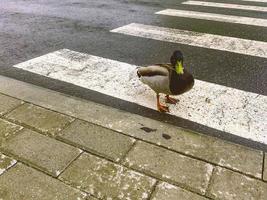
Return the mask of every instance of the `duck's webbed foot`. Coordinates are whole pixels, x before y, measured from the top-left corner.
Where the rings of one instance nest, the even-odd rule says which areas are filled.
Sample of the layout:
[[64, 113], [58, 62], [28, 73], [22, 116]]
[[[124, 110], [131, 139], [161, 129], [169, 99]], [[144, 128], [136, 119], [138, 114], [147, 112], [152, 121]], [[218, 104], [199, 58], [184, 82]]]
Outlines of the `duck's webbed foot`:
[[176, 104], [178, 101], [179, 100], [169, 97], [169, 95], [166, 95], [166, 103], [172, 104]]
[[159, 112], [169, 112], [169, 107], [167, 106], [162, 105], [159, 101], [159, 96], [157, 93], [157, 108]]
[[159, 104], [157, 107], [159, 112], [169, 112], [169, 107]]

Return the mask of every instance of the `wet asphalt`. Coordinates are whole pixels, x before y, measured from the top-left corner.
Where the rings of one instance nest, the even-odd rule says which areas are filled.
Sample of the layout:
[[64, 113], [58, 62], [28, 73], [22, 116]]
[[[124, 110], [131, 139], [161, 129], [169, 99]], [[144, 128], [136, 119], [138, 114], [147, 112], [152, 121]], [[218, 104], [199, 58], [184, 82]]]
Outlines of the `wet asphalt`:
[[[0, 74], [73, 95], [136, 113], [191, 129], [220, 137], [243, 144], [260, 148], [267, 148], [259, 144], [221, 132], [181, 119], [163, 115], [145, 108], [91, 91], [58, 81], [49, 79], [13, 68], [10, 66], [44, 54], [64, 48], [137, 65], [146, 65], [154, 63], [168, 62], [170, 54], [177, 48], [183, 51], [185, 59], [185, 65], [194, 75], [198, 79], [243, 90], [260, 94], [267, 95], [267, 59], [233, 53], [158, 41], [113, 33], [108, 32], [115, 28], [132, 23], [139, 23], [170, 28], [175, 28], [220, 35], [267, 42], [267, 27], [262, 27], [202, 20], [158, 15], [153, 13], [167, 8], [197, 11], [267, 19], [267, 13], [262, 12], [184, 5], [180, 4], [183, 0], [74, 0], [0, 0]], [[216, 2], [223, 2], [250, 5], [267, 6], [263, 3], [234, 1], [230, 0], [216, 0]]]

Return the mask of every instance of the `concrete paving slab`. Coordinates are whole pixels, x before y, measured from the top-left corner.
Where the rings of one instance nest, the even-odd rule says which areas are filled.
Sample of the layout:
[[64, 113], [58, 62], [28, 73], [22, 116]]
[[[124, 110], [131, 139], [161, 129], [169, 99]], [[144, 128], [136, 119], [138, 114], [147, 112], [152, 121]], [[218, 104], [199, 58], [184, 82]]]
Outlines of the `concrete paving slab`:
[[46, 109], [30, 104], [27, 104], [27, 103], [16, 109], [7, 115], [5, 116], [11, 120], [28, 125], [41, 131], [45, 133], [49, 133], [53, 135], [62, 130], [62, 128], [72, 121], [74, 120], [72, 118]]
[[86, 122], [80, 120], [76, 120], [60, 133], [60, 138], [79, 146], [83, 149], [87, 150], [118, 162], [128, 151], [135, 141], [135, 139], [126, 136], [118, 133], [114, 131]]
[[206, 200], [208, 199], [204, 197], [190, 192], [181, 188], [175, 186], [167, 183], [165, 182], [161, 182], [156, 188], [154, 192], [153, 197], [151, 200]]
[[98, 199], [92, 196], [89, 196], [89, 198], [88, 196], [86, 200], [98, 200]]
[[[226, 167], [243, 172], [244, 173], [252, 175], [258, 178], [261, 178], [262, 168], [263, 152], [257, 150], [232, 143], [216, 138], [207, 136], [189, 131], [181, 129], [171, 125], [135, 115], [124, 116], [118, 112], [116, 114], [113, 110], [105, 111], [105, 118], [112, 115], [112, 119], [108, 124], [111, 128], [132, 136], [151, 142], [188, 155], [199, 158], [218, 165]], [[95, 115], [95, 116], [100, 117], [100, 113]], [[102, 121], [103, 125], [108, 122]], [[248, 164], [247, 160], [251, 160]]]
[[10, 137], [12, 137], [14, 135], [24, 127], [22, 127], [17, 125], [9, 122], [0, 118], [0, 147], [2, 143]]
[[0, 177], [0, 197], [5, 200], [49, 200], [81, 200], [86, 198], [86, 194], [79, 191], [66, 185], [58, 180], [55, 179], [47, 175], [36, 170], [19, 163], [1, 176]]
[[[161, 145], [168, 148], [205, 160], [209, 162], [245, 173], [257, 177], [261, 176], [262, 168], [262, 152], [222, 140], [184, 130], [159, 121], [133, 114], [89, 101], [67, 96], [50, 90], [34, 86], [30, 84], [0, 76], [0, 80], [6, 84], [0, 85], [0, 90], [3, 92], [21, 99], [50, 109], [103, 126], [138, 138], [144, 140]], [[148, 132], [145, 131], [146, 128], [153, 130]], [[167, 134], [168, 139], [164, 138]], [[251, 160], [248, 164], [247, 160]]]
[[[103, 127], [123, 133], [158, 145], [146, 144], [154, 147], [148, 150], [141, 148], [135, 154], [135, 149], [138, 145], [130, 151], [129, 155], [136, 162], [132, 167], [136, 167], [139, 171], [169, 182], [166, 188], [157, 188], [152, 197], [160, 198], [166, 194], [171, 198], [177, 194], [188, 196], [193, 199], [196, 197], [204, 197], [190, 192], [194, 191], [198, 193], [202, 186], [196, 191], [183, 183], [184, 180], [182, 176], [186, 176], [186, 180], [192, 177], [194, 187], [200, 185], [200, 180], [205, 178], [202, 172], [206, 165], [195, 163], [195, 161], [209, 165], [210, 164], [180, 155], [178, 152], [213, 163], [217, 165], [226, 167], [227, 174], [234, 174], [223, 178], [215, 173], [210, 180], [210, 185], [205, 195], [214, 198], [215, 195], [222, 199], [231, 199], [233, 195], [235, 199], [244, 199], [243, 193], [252, 199], [265, 199], [265, 189], [266, 183], [258, 179], [263, 177], [266, 181], [266, 154], [265, 157], [265, 168], [262, 175], [263, 159], [263, 152], [231, 143], [211, 137], [184, 130], [168, 124], [101, 105], [91, 102], [75, 98], [20, 82], [20, 84], [8, 84], [7, 90], [17, 97], [21, 96], [24, 101], [28, 101], [41, 106], [94, 123]], [[122, 200], [126, 193], [120, 193], [121, 188], [128, 188], [128, 182], [132, 182], [133, 177], [129, 169], [91, 155], [85, 154], [89, 157], [80, 162], [79, 158], [70, 165], [66, 170], [66, 179], [64, 179], [65, 171], [60, 179], [65, 181], [79, 189], [85, 190], [100, 198], [105, 197], [115, 198], [118, 194]], [[90, 127], [82, 124], [78, 125], [79, 119], [69, 126], [78, 123], [72, 127], [73, 134], [63, 132], [55, 132], [56, 137], [62, 133], [69, 141], [73, 140], [73, 144], [77, 146], [90, 144], [90, 140], [102, 141], [97, 137], [98, 131], [92, 135], [86, 131]], [[18, 139], [23, 135], [26, 130], [17, 132], [23, 128], [0, 118], [0, 138], [5, 145], [12, 141], [16, 144], [22, 145], [23, 141]], [[152, 184], [148, 176], [140, 174], [145, 177], [147, 192], [144, 196], [150, 195]], [[134, 200], [136, 195], [141, 194], [135, 190], [139, 182], [136, 180], [131, 189], [131, 196]], [[46, 169], [40, 167], [30, 161], [20, 157], [25, 162], [47, 173]], [[161, 177], [169, 173], [172, 176], [180, 175], [182, 177], [177, 180], [172, 180], [172, 177]], [[4, 177], [18, 165], [15, 165], [0, 176]], [[170, 159], [174, 154], [179, 155], [179, 159]], [[57, 142], [62, 143], [38, 133], [34, 133]], [[259, 178], [257, 179], [248, 178], [245, 174]], [[172, 189], [169, 185], [172, 183], [177, 189]], [[31, 137], [34, 142], [39, 141], [35, 137]], [[193, 177], [195, 172], [201, 178]], [[159, 153], [154, 148], [164, 150]], [[167, 148], [177, 151], [177, 152], [165, 150]], [[17, 88], [11, 91], [9, 87]], [[18, 145], [12, 145], [21, 148], [25, 148]], [[189, 162], [183, 161], [189, 159], [193, 162]], [[233, 171], [239, 171], [244, 174], [240, 174]], [[26, 127], [31, 126], [22, 122]], [[119, 179], [121, 184], [116, 184]], [[205, 180], [201, 182], [205, 186]], [[93, 173], [96, 168], [97, 174]], [[0, 190], [1, 188], [1, 177], [0, 179]], [[75, 134], [75, 127], [78, 130]], [[47, 157], [43, 160], [50, 160]], [[172, 170], [171, 166], [176, 166]], [[256, 192], [253, 188], [258, 188]], [[164, 149], [158, 146], [164, 146]], [[97, 151], [105, 149], [104, 147]], [[100, 164], [104, 162], [108, 164]], [[191, 169], [191, 173], [187, 172]], [[177, 188], [178, 184], [181, 188]], [[256, 196], [260, 193], [261, 196]], [[25, 113], [32, 113], [28, 111]], [[240, 191], [238, 194], [234, 193]], [[171, 154], [165, 152], [171, 152]]]
[[23, 103], [22, 101], [5, 95], [1, 94], [0, 95], [0, 116], [3, 115], [14, 108], [22, 104]]
[[63, 173], [60, 177], [63, 181], [66, 181], [70, 184], [82, 189], [87, 192], [99, 198], [110, 199], [134, 199], [143, 200], [147, 199], [151, 192], [153, 186], [156, 182], [156, 180], [139, 173], [135, 172], [124, 167], [105, 160], [89, 154], [84, 153], [65, 171]]
[[18, 158], [18, 160], [22, 160], [54, 176], [58, 176], [80, 153], [79, 149], [66, 144], [56, 140], [30, 130], [24, 129], [21, 133], [10, 139], [2, 145], [2, 149], [7, 152], [12, 154]]
[[133, 168], [138, 170], [152, 175], [160, 179], [163, 179], [177, 184], [188, 189], [196, 192], [201, 194], [205, 194], [212, 172], [213, 166], [207, 163], [187, 157], [171, 151], [149, 144], [142, 142], [137, 142], [134, 148], [129, 153], [125, 159], [125, 164]]
[[267, 183], [265, 183], [259, 180], [253, 179], [244, 175], [225, 169], [224, 168], [216, 167], [214, 172], [214, 176], [212, 177], [212, 181], [210, 185], [207, 195], [215, 199], [228, 200], [245, 199], [266, 200], [267, 198]]
[[17, 161], [8, 156], [5, 155], [0, 152], [0, 175], [2, 174], [8, 169], [17, 163]]

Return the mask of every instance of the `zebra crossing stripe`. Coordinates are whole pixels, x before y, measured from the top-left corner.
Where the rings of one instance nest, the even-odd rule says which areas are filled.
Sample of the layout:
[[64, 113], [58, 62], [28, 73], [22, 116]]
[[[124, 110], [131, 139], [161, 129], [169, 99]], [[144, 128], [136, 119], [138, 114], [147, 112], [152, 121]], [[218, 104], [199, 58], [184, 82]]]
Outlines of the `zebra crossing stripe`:
[[210, 34], [183, 30], [169, 28], [147, 25], [133, 23], [128, 25], [120, 27], [111, 31], [111, 32], [124, 34], [133, 36], [146, 38], [163, 41], [201, 47], [206, 48], [212, 49], [232, 52], [247, 55], [260, 57], [267, 58], [267, 42], [265, 42], [250, 40], [224, 36]]
[[201, 19], [215, 21], [230, 23], [234, 23], [241, 24], [257, 26], [267, 27], [267, 20], [265, 19], [254, 18], [237, 16], [229, 15], [218, 14], [212, 13], [200, 12], [183, 10], [167, 9], [154, 13], [157, 14], [170, 16], [174, 16], [188, 18]]
[[[156, 95], [150, 88], [140, 82], [136, 74], [136, 70], [137, 66], [113, 60], [95, 56], [77, 52], [66, 49], [62, 49], [28, 61], [15, 65], [15, 67], [41, 75], [73, 84], [85, 88], [127, 101], [135, 103], [152, 109], [156, 109]], [[203, 125], [233, 134], [255, 141], [267, 144], [267, 138], [266, 134], [267, 126], [267, 96], [256, 94], [220, 85], [199, 80], [196, 80], [195, 85], [191, 91], [177, 97], [181, 101], [176, 105], [170, 105], [171, 114]]]
[[203, 6], [212, 7], [222, 8], [235, 9], [245, 10], [256, 11], [267, 12], [267, 7], [256, 6], [246, 5], [233, 4], [221, 3], [211, 2], [199, 1], [195, 1], [191, 0], [193, 1], [188, 1], [182, 2], [182, 4], [191, 5]]
[[243, 0], [241, 1], [252, 2], [261, 2], [265, 3], [266, 2], [267, 4], [267, 0]]

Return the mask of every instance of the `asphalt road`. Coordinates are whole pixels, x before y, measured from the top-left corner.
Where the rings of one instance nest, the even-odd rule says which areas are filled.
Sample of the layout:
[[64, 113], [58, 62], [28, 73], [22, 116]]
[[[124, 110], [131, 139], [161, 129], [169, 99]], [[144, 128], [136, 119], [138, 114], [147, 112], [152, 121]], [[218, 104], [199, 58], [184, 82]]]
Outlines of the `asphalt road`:
[[[96, 101], [107, 102], [112, 105], [123, 106], [125, 102], [114, 103], [117, 99], [107, 99], [103, 96], [92, 93], [85, 94], [83, 90], [74, 86], [57, 82], [12, 68], [13, 65], [53, 51], [65, 48], [102, 57], [137, 65], [145, 65], [155, 63], [168, 62], [171, 53], [176, 49], [181, 49], [185, 57], [185, 65], [194, 75], [198, 79], [267, 96], [267, 59], [263, 58], [228, 52], [159, 41], [113, 33], [110, 30], [132, 23], [137, 23], [220, 35], [267, 42], [267, 27], [253, 26], [186, 18], [157, 15], [153, 13], [167, 8], [207, 12], [230, 15], [267, 19], [267, 13], [263, 12], [239, 10], [220, 8], [213, 8], [180, 4], [183, 0], [96, 0], [63, 0], [59, 1], [51, 0], [0, 0], [0, 74], [47, 87]], [[266, 6], [266, 3], [248, 2], [226, 0], [215, 1], [220, 2], [234, 3], [250, 5]], [[175, 119], [177, 123], [181, 123], [187, 128], [194, 126], [188, 122]], [[162, 117], [154, 113], [150, 115], [145, 109], [141, 112], [158, 119]], [[165, 116], [164, 120], [172, 120]], [[129, 104], [127, 109], [132, 108]], [[210, 133], [215, 131], [210, 129]], [[132, 110], [136, 109], [133, 105]]]
[[[267, 94], [267, 59], [231, 53], [176, 44], [110, 33], [110, 30], [133, 22], [166, 27], [184, 29], [194, 31], [242, 38], [267, 42], [267, 28], [261, 27], [193, 19], [154, 15], [155, 12], [166, 8], [181, 9], [210, 12], [211, 8], [196, 6], [182, 5], [180, 0], [168, 0], [164, 1], [156, 0], [100, 0], [96, 1], [90, 0], [64, 0], [60, 1], [48, 0], [1, 0], [0, 5], [0, 68], [9, 67], [15, 64], [49, 52], [63, 48], [67, 48], [78, 51], [133, 64], [142, 65], [168, 61], [170, 53], [175, 49], [181, 49], [185, 55], [185, 64], [194, 74], [196, 78], [215, 83], [265, 95]], [[235, 10], [219, 8], [213, 8], [211, 12], [267, 19], [267, 13], [262, 12]], [[223, 2], [230, 2], [249, 5], [267, 5], [262, 3], [233, 1], [219, 1]]]

